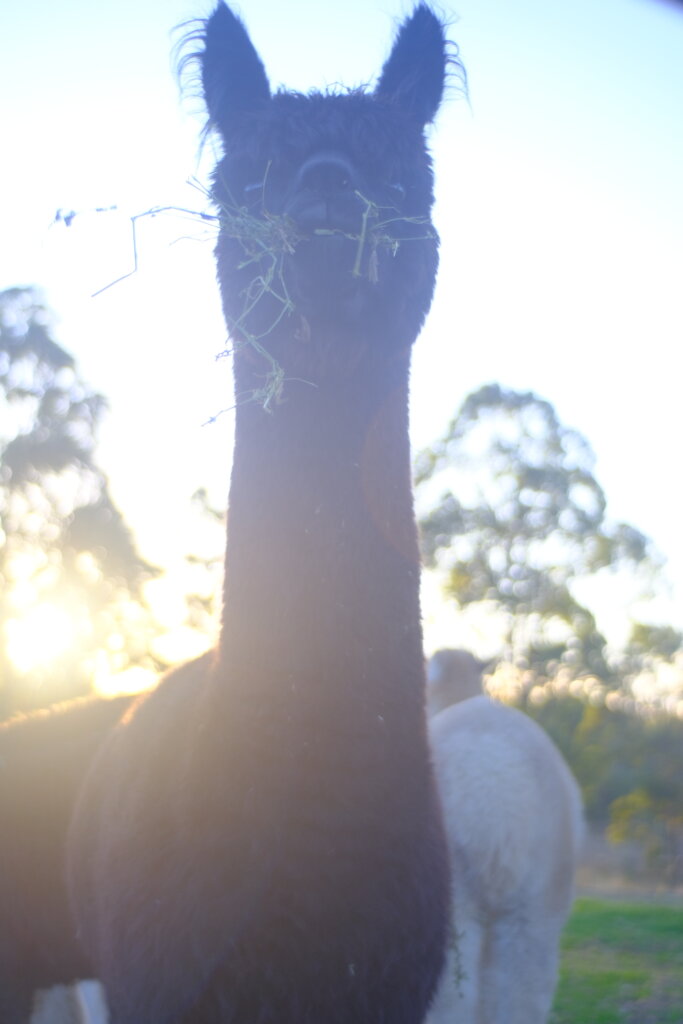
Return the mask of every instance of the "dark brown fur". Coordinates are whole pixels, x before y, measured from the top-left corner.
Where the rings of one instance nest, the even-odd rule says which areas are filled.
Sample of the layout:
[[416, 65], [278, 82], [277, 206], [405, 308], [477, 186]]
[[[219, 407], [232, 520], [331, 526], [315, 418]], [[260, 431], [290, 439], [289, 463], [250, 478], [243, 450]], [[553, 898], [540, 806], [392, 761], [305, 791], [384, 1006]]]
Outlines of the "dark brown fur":
[[[70, 879], [82, 940], [107, 991], [114, 1024], [421, 1024], [441, 970], [448, 917], [448, 864], [427, 745], [419, 600], [419, 560], [411, 493], [407, 401], [410, 349], [431, 303], [438, 241], [429, 221], [433, 180], [423, 132], [442, 98], [446, 57], [442, 24], [422, 5], [403, 26], [374, 93], [271, 95], [265, 72], [241, 22], [222, 3], [205, 24], [200, 57], [209, 117], [225, 148], [213, 185], [221, 226], [217, 255], [224, 310], [234, 344], [237, 411], [221, 638], [215, 654], [170, 674], [109, 737], [89, 773], [72, 829]], [[274, 254], [239, 234], [235, 222], [246, 215], [292, 232], [288, 243]], [[376, 232], [361, 243], [366, 219]]]
[[129, 707], [132, 698], [124, 697], [109, 700], [85, 699], [66, 703], [0, 724], [0, 1024], [26, 1024], [35, 990], [89, 975], [92, 971], [77, 940], [69, 909], [65, 880], [65, 851], [68, 826], [77, 792], [91, 760], [106, 733]]

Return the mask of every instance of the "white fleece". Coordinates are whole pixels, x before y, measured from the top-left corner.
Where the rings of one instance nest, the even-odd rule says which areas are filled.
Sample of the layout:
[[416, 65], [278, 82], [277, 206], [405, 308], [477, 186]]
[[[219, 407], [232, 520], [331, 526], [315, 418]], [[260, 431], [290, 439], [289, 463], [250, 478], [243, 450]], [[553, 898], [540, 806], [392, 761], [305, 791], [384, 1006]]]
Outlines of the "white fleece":
[[559, 938], [573, 900], [573, 882], [583, 834], [581, 801], [577, 785], [559, 752], [544, 731], [525, 714], [480, 695], [441, 710], [430, 721], [431, 743], [451, 852], [453, 881], [453, 940], [442, 982], [425, 1024], [545, 1024], [556, 986]]

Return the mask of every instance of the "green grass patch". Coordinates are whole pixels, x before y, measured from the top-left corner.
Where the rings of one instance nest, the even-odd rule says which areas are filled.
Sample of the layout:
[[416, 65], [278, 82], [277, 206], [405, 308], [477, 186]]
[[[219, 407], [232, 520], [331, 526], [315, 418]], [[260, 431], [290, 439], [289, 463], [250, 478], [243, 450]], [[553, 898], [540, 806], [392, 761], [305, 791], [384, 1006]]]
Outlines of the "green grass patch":
[[577, 901], [564, 935], [560, 979], [550, 1024], [683, 1024], [683, 910], [666, 907], [612, 903], [586, 899]]

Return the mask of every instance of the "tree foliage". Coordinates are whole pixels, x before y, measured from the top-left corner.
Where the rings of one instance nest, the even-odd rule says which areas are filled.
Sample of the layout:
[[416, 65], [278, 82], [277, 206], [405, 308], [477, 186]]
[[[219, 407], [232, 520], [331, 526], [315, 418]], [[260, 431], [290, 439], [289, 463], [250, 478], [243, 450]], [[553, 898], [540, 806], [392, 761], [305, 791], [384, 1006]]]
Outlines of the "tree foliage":
[[657, 877], [671, 885], [683, 883], [683, 720], [661, 714], [639, 714], [631, 710], [586, 702], [571, 696], [554, 694], [537, 704], [523, 696], [519, 705], [546, 730], [561, 750], [581, 787], [587, 818], [594, 825], [607, 829], [607, 836], [614, 844], [634, 840], [643, 846], [651, 868]]
[[631, 840], [641, 843], [644, 847], [649, 867], [670, 886], [674, 887], [683, 883], [683, 798], [680, 792], [673, 796], [669, 793], [658, 792], [660, 786], [651, 787], [641, 786], [614, 801], [611, 808], [610, 823], [607, 830], [608, 839], [617, 844]]
[[0, 292], [0, 390], [4, 399], [0, 411], [0, 622], [0, 718], [19, 708], [43, 704], [87, 690], [90, 676], [103, 659], [112, 670], [146, 659], [146, 638], [152, 625], [141, 594], [141, 585], [157, 571], [139, 556], [130, 531], [110, 496], [107, 478], [95, 461], [95, 437], [106, 404], [103, 396], [89, 389], [80, 377], [72, 356], [52, 338], [51, 318], [36, 289], [14, 288]]
[[594, 474], [594, 456], [585, 438], [561, 423], [552, 405], [530, 392], [517, 392], [491, 383], [468, 396], [440, 441], [418, 456], [416, 471], [419, 502], [428, 509], [419, 521], [426, 564], [445, 571], [447, 592], [462, 607], [485, 600], [508, 617], [511, 652], [542, 672], [552, 660], [566, 660], [578, 670], [594, 672], [604, 678], [610, 672], [604, 658], [605, 639], [598, 630], [593, 614], [572, 595], [571, 582], [605, 568], [635, 567], [655, 563], [650, 543], [642, 533], [625, 523], [610, 523], [605, 517], [606, 497]]

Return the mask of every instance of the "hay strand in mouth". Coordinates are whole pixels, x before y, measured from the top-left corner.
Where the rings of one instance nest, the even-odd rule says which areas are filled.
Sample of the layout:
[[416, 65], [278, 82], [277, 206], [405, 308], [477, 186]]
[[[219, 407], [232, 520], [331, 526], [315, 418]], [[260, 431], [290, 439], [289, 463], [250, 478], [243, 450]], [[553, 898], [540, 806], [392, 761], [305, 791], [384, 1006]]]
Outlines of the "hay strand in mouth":
[[[224, 185], [227, 201], [217, 202], [215, 194], [209, 196], [218, 207], [218, 217], [221, 235], [233, 239], [242, 249], [243, 257], [237, 264], [237, 271], [252, 270], [253, 275], [241, 293], [244, 302], [238, 317], [226, 318], [235, 352], [248, 345], [267, 365], [263, 387], [252, 390], [248, 399], [258, 401], [266, 411], [271, 411], [281, 400], [285, 379], [284, 369], [271, 353], [264, 342], [286, 316], [294, 312], [295, 307], [288, 291], [285, 274], [285, 260], [294, 253], [302, 237], [293, 221], [288, 216], [271, 213], [262, 202], [257, 215], [233, 200], [229, 189]], [[257, 334], [252, 330], [249, 322], [254, 312], [269, 300], [274, 304], [274, 314], [265, 327]]]
[[[397, 207], [380, 205], [359, 191], [354, 192], [361, 205], [359, 231], [355, 233], [336, 228], [315, 228], [311, 234], [303, 234], [291, 217], [268, 211], [264, 196], [269, 170], [268, 166], [263, 182], [256, 186], [262, 192], [257, 214], [234, 201], [228, 188], [222, 183], [228, 201], [218, 202], [214, 194], [194, 179], [190, 183], [218, 208], [215, 214], [173, 206], [158, 206], [130, 217], [132, 238], [132, 269], [95, 291], [96, 296], [134, 275], [138, 269], [137, 221], [168, 213], [180, 214], [197, 221], [218, 224], [220, 233], [239, 242], [244, 257], [236, 264], [239, 271], [253, 270], [253, 275], [242, 292], [243, 306], [238, 316], [228, 321], [234, 352], [247, 345], [265, 362], [264, 385], [250, 393], [249, 400], [257, 401], [269, 412], [280, 402], [286, 379], [284, 369], [268, 349], [267, 339], [283, 319], [296, 311], [287, 287], [285, 271], [286, 260], [294, 254], [301, 243], [319, 236], [340, 236], [355, 244], [353, 263], [348, 273], [357, 280], [365, 279], [372, 285], [378, 284], [380, 275], [380, 252], [386, 252], [395, 257], [403, 243], [433, 239], [437, 237], [428, 217], [411, 217], [403, 215]], [[265, 301], [271, 301], [274, 311], [271, 320], [259, 334], [249, 328], [250, 317]], [[415, 225], [414, 234], [405, 234], [405, 225]], [[67, 225], [77, 214], [71, 213], [62, 218]], [[219, 356], [228, 354], [227, 347]]]
[[[297, 310], [288, 290], [285, 271], [287, 259], [293, 256], [301, 243], [320, 236], [339, 236], [355, 244], [353, 262], [348, 272], [355, 280], [365, 279], [372, 285], [378, 284], [380, 273], [380, 252], [387, 252], [394, 258], [404, 242], [429, 240], [437, 237], [428, 217], [407, 217], [393, 206], [382, 206], [356, 190], [361, 209], [358, 233], [337, 228], [316, 228], [309, 234], [302, 233], [292, 218], [268, 211], [264, 195], [269, 167], [261, 185], [261, 197], [257, 214], [235, 201], [225, 183], [220, 183], [227, 200], [218, 201], [214, 193], [194, 179], [190, 183], [218, 208], [215, 214], [173, 206], [154, 207], [131, 217], [133, 266], [131, 270], [97, 290], [93, 295], [98, 295], [134, 275], [138, 269], [137, 221], [168, 213], [176, 213], [204, 223], [211, 222], [219, 227], [220, 234], [236, 241], [242, 249], [242, 257], [236, 265], [238, 271], [252, 274], [241, 293], [243, 301], [239, 315], [227, 321], [233, 345], [219, 353], [219, 358], [248, 346], [265, 362], [264, 384], [240, 399], [259, 402], [266, 411], [271, 411], [281, 400], [286, 378], [284, 369], [269, 350], [267, 339], [285, 318]], [[262, 310], [264, 302], [270, 302], [273, 311], [268, 323], [257, 333], [250, 326], [255, 310]], [[408, 224], [423, 228], [410, 235], [392, 233], [395, 227]]]
[[[360, 232], [356, 234], [345, 232], [339, 229], [315, 228], [314, 235], [339, 235], [357, 243], [355, 257], [351, 273], [354, 278], [365, 277], [370, 283], [375, 284], [379, 282], [379, 251], [383, 249], [395, 257], [404, 242], [436, 239], [436, 234], [428, 217], [408, 217], [403, 215], [394, 207], [379, 205], [356, 190], [355, 194], [363, 205], [361, 217]], [[425, 227], [425, 233], [398, 237], [388, 231], [389, 225], [401, 223]], [[363, 272], [364, 257], [367, 252], [366, 271]]]

